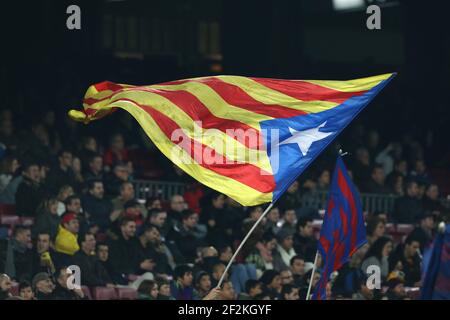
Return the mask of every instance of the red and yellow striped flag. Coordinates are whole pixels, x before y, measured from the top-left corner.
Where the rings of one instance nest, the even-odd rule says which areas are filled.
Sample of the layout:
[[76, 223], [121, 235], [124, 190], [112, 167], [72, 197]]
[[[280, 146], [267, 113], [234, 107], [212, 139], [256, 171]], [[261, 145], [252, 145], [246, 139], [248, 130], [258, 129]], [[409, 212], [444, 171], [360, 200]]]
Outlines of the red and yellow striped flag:
[[126, 110], [136, 119], [160, 151], [187, 173], [202, 183], [227, 195], [246, 206], [275, 201], [295, 178], [309, 165], [320, 152], [378, 92], [392, 77], [393, 73], [348, 81], [294, 80], [285, 80], [231, 76], [216, 76], [188, 79], [147, 86], [137, 86], [104, 82], [90, 86], [85, 95], [82, 111], [71, 110], [69, 114], [72, 119], [86, 123], [103, 117], [119, 109]]

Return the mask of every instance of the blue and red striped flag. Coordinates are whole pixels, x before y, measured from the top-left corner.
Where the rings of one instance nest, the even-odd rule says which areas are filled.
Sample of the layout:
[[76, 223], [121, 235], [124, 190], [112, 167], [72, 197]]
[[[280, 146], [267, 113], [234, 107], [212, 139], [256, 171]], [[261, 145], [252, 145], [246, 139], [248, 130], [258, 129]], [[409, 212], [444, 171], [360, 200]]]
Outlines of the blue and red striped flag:
[[313, 299], [322, 300], [326, 299], [326, 286], [331, 274], [347, 262], [350, 258], [361, 246], [367, 242], [362, 207], [359, 195], [354, 186], [347, 172], [341, 156], [338, 156], [335, 170], [333, 176], [327, 208], [324, 218], [318, 245], [318, 250], [322, 257], [324, 263], [323, 272], [313, 295]]

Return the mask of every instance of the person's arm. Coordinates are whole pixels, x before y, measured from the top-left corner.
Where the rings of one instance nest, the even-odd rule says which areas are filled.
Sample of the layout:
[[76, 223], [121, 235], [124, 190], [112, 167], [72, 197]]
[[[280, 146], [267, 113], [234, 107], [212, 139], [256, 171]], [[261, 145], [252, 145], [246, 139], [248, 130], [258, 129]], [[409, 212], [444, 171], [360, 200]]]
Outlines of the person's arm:
[[202, 300], [216, 300], [220, 294], [221, 290], [220, 288], [216, 287], [217, 288], [213, 288]]

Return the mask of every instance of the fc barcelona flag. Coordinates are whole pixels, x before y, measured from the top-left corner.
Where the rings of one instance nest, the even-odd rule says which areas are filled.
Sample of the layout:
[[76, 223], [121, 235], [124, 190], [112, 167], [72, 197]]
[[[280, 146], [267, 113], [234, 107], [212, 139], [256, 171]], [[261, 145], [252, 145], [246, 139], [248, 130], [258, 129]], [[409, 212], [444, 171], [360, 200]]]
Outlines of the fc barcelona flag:
[[332, 179], [331, 188], [326, 211], [324, 218], [318, 245], [318, 250], [322, 257], [324, 263], [323, 272], [313, 295], [313, 299], [322, 300], [326, 299], [326, 286], [331, 273], [342, 267], [357, 250], [360, 247], [367, 242], [362, 207], [359, 195], [356, 190], [349, 176], [340, 155], [338, 157], [335, 170]]
[[110, 114], [118, 109], [123, 109], [133, 116], [160, 151], [184, 171], [203, 184], [225, 194], [246, 206], [276, 201], [280, 196], [320, 153], [378, 93], [393, 77], [394, 73], [346, 81], [302, 80], [285, 80], [236, 76], [212, 76], [181, 80], [146, 86], [137, 86], [104, 82], [90, 86], [85, 95], [82, 111], [70, 110], [69, 115], [73, 119], [87, 123]]

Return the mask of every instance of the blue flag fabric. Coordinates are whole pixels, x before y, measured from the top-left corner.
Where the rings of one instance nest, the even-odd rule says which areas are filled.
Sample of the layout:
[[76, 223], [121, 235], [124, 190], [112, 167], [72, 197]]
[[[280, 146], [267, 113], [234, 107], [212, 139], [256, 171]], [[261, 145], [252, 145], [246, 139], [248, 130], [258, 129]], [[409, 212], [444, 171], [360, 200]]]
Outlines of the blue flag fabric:
[[424, 255], [424, 279], [421, 291], [421, 300], [450, 300], [450, 224], [448, 224], [445, 229], [445, 233], [438, 233], [432, 246]]
[[366, 243], [366, 232], [361, 201], [359, 195], [348, 174], [341, 156], [338, 156], [335, 169], [332, 180], [331, 187], [318, 245], [318, 250], [322, 257], [323, 263], [323, 272], [314, 292], [312, 299], [322, 300], [326, 299], [326, 286], [331, 274], [342, 266], [357, 251], [359, 247]]

